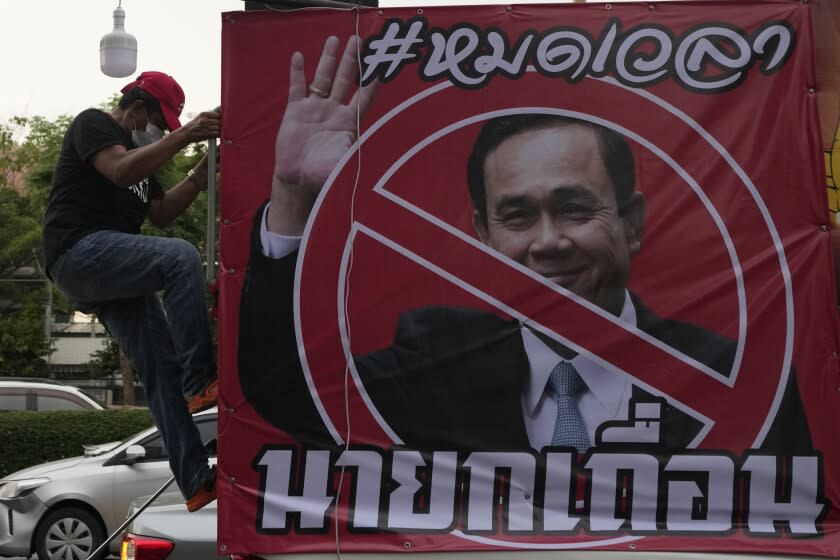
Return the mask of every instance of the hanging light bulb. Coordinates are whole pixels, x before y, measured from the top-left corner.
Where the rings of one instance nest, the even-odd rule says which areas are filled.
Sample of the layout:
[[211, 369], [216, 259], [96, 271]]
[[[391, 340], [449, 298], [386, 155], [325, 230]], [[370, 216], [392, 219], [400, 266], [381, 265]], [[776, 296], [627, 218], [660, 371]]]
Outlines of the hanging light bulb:
[[113, 13], [114, 26], [112, 31], [104, 35], [100, 41], [100, 69], [106, 75], [112, 77], [125, 77], [134, 73], [136, 69], [137, 53], [137, 42], [135, 37], [124, 30], [125, 13], [121, 6], [120, 0], [118, 6]]

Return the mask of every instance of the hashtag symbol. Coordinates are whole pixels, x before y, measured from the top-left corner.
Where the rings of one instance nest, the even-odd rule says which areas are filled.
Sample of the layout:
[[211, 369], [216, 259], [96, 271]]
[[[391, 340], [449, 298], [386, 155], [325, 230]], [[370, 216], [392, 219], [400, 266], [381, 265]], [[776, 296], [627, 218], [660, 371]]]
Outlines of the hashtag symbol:
[[366, 50], [370, 53], [365, 55], [363, 59], [366, 69], [362, 78], [362, 82], [367, 83], [368, 79], [380, 72], [379, 68], [389, 65], [380, 79], [387, 80], [404, 64], [420, 56], [412, 50], [415, 45], [422, 43], [423, 39], [419, 37], [423, 29], [424, 23], [419, 20], [413, 20], [406, 29], [401, 21], [391, 21], [382, 36], [369, 42]]

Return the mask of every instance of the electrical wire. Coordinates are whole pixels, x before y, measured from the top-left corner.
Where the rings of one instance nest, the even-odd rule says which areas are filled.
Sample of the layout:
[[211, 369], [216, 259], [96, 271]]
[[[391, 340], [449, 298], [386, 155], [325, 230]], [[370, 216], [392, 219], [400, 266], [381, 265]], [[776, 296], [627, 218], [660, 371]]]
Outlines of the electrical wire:
[[[340, 471], [333, 512], [336, 559], [341, 560], [339, 521], [340, 504], [344, 479], [347, 467], [343, 464]], [[344, 376], [344, 408], [346, 428], [344, 451], [349, 450], [351, 431], [349, 390], [350, 374], [350, 364], [346, 361]], [[351, 242], [346, 277], [344, 299], [344, 318], [346, 327], [348, 347], [352, 348], [351, 341], [351, 330], [348, 318], [349, 280], [353, 266], [354, 256], [353, 246]], [[357, 146], [356, 161], [356, 173], [351, 198], [349, 222], [352, 227], [355, 219], [355, 208], [356, 194], [359, 186], [362, 162], [361, 143]], [[340, 7], [324, 6], [330, 9], [342, 11], [351, 11], [355, 12], [354, 23], [354, 34], [361, 42], [360, 33], [360, 12], [359, 7], [355, 5], [351, 7]], [[361, 118], [361, 100], [357, 95], [356, 100], [356, 142], [360, 138]], [[359, 44], [356, 54], [359, 80], [356, 96], [362, 87], [362, 75], [361, 44]], [[267, 3], [263, 3], [266, 9], [280, 12], [306, 10], [313, 8], [303, 6], [289, 10], [282, 10], [274, 7]]]
[[[361, 134], [361, 104], [360, 93], [362, 86], [362, 79], [361, 44], [359, 44], [356, 53], [359, 80], [357, 89], [354, 95], [356, 110], [356, 142], [358, 143], [356, 152], [356, 170], [351, 197], [349, 222], [351, 229], [355, 219], [355, 213], [356, 195], [359, 187], [362, 161], [362, 150], [359, 141]], [[349, 318], [349, 304], [350, 278], [354, 261], [354, 250], [353, 245], [351, 241], [349, 251], [348, 264], [345, 283], [343, 318], [345, 322], [348, 348], [352, 348], [351, 340], [351, 328]], [[344, 379], [344, 407], [346, 427], [345, 438], [345, 451], [349, 450], [351, 430], [349, 390], [350, 376], [350, 365], [348, 360], [345, 364]], [[341, 553], [339, 533], [339, 520], [338, 515], [343, 484], [346, 470], [346, 466], [342, 463], [339, 478], [334, 512], [336, 559], [341, 560]], [[355, 27], [354, 34], [360, 42], [360, 11], [357, 7], [352, 9], [355, 13]]]

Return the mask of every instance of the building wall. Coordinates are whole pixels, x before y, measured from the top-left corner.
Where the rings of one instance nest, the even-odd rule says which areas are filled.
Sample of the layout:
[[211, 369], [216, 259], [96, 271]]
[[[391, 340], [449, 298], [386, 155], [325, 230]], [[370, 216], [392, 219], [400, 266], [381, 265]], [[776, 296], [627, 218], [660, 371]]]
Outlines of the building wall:
[[53, 338], [55, 351], [50, 355], [49, 360], [51, 364], [74, 365], [80, 365], [89, 362], [93, 353], [104, 348], [107, 340], [105, 337], [71, 337], [63, 336]]

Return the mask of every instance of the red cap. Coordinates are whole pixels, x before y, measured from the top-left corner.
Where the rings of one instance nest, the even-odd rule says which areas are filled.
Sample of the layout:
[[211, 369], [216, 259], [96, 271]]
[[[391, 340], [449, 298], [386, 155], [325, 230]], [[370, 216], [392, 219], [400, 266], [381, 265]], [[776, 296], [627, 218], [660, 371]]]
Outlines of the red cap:
[[159, 102], [163, 116], [170, 131], [178, 129], [181, 125], [179, 118], [184, 106], [185, 96], [181, 87], [172, 77], [164, 73], [155, 71], [148, 71], [140, 74], [136, 80], [126, 85], [120, 92], [124, 93], [135, 87], [144, 90]]

